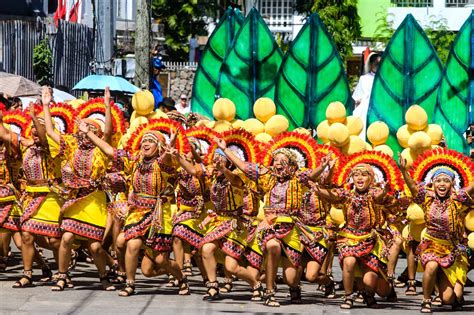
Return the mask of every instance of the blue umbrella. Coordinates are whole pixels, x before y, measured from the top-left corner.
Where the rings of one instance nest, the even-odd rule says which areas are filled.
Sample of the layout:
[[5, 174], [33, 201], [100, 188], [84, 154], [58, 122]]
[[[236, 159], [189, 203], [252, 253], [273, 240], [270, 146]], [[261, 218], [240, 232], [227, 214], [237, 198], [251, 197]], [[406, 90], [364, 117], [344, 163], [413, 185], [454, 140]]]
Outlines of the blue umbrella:
[[73, 90], [86, 90], [103, 91], [107, 85], [110, 87], [110, 91], [122, 92], [124, 93], [133, 94], [141, 89], [130, 83], [126, 80], [120, 77], [113, 76], [107, 75], [89, 75], [78, 82], [73, 88]]

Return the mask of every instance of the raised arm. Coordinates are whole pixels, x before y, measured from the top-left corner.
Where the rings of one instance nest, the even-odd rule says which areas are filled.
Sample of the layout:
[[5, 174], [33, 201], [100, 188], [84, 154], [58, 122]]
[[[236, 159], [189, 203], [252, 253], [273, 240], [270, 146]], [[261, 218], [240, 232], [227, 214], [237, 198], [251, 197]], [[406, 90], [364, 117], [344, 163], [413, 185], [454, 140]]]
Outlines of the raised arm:
[[329, 153], [324, 157], [323, 157], [321, 161], [321, 165], [316, 168], [317, 169], [312, 169], [310, 173], [308, 175], [311, 180], [315, 181], [322, 173], [327, 166], [329, 166], [329, 164], [331, 160], [331, 153]]
[[176, 149], [172, 149], [175, 151], [171, 151], [176, 153], [178, 157], [178, 162], [185, 171], [191, 175], [197, 177], [200, 175], [200, 171], [199, 170], [196, 166], [197, 165], [193, 163], [180, 154], [178, 154]]
[[81, 132], [85, 133], [90, 140], [105, 153], [108, 157], [112, 158], [114, 155], [114, 150], [112, 146], [102, 139], [93, 133], [90, 129], [89, 125], [83, 120], [82, 120], [78, 122], [78, 127]]
[[106, 109], [105, 112], [104, 134], [104, 135], [103, 139], [109, 144], [113, 143], [112, 142], [113, 130], [112, 118], [110, 100], [110, 90], [109, 86], [105, 86], [104, 96], [104, 100]]
[[416, 197], [418, 194], [418, 188], [416, 184], [409, 174], [407, 169], [406, 168], [407, 163], [405, 158], [402, 157], [400, 153], [399, 154], [399, 167], [401, 171], [405, 181], [413, 197]]
[[231, 185], [235, 187], [241, 188], [245, 185], [244, 184], [242, 180], [239, 176], [235, 174], [226, 167], [225, 166], [225, 161], [220, 161], [222, 162], [217, 163], [217, 169], [224, 174], [224, 175], [231, 184]]
[[42, 90], [42, 100], [44, 115], [46, 134], [55, 142], [59, 144], [60, 142], [60, 135], [54, 131], [51, 115], [49, 107], [52, 97], [50, 92], [49, 87], [44, 86]]
[[321, 188], [319, 184], [316, 182], [310, 182], [310, 185], [315, 193], [322, 199], [323, 199], [328, 202], [333, 203], [339, 203], [344, 199], [337, 195], [332, 192], [328, 189]]
[[473, 194], [474, 196], [474, 182], [471, 182], [469, 186], [465, 188], [466, 193], [470, 196], [473, 197], [474, 197]]
[[47, 140], [45, 127], [43, 124], [39, 123], [37, 116], [36, 116], [33, 103], [29, 103], [29, 112], [34, 126], [37, 132], [38, 138], [39, 138], [41, 143], [44, 147], [48, 147], [48, 143]]
[[380, 204], [381, 204], [385, 201], [385, 197], [386, 197], [388, 192], [390, 189], [390, 185], [387, 183], [386, 182], [383, 189], [377, 189], [375, 194], [374, 195], [374, 199], [375, 203]]

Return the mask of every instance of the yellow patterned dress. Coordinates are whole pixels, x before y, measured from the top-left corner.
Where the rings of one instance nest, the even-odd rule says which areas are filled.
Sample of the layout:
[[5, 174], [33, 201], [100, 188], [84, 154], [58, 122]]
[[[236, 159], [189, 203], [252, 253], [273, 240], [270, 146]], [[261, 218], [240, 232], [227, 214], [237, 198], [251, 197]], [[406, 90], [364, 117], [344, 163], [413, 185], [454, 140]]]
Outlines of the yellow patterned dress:
[[60, 177], [60, 166], [58, 158], [53, 160], [48, 150], [34, 144], [28, 147], [22, 146], [23, 163], [22, 164], [23, 174], [26, 181], [26, 186], [23, 193], [22, 202], [23, 213], [20, 221], [21, 225], [21, 230], [35, 234], [58, 238], [62, 236], [59, 223], [60, 210], [63, 203], [55, 192], [51, 192], [50, 186], [56, 178]]
[[202, 224], [206, 232], [202, 240], [201, 245], [212, 242], [217, 241], [219, 246], [223, 253], [237, 260], [242, 259], [247, 247], [247, 243], [248, 231], [252, 223], [252, 217], [258, 209], [258, 203], [254, 195], [245, 187], [248, 180], [242, 172], [235, 170], [232, 172], [240, 178], [244, 184], [244, 188], [235, 187], [223, 176], [218, 177], [214, 174], [208, 171], [203, 175], [210, 190], [210, 198], [214, 207], [214, 211], [210, 211], [208, 215], [204, 220]]
[[70, 232], [84, 238], [98, 241], [102, 241], [105, 230], [107, 215], [106, 197], [100, 186], [106, 173], [107, 157], [102, 151], [90, 142], [78, 138], [72, 135], [61, 135], [59, 146], [49, 138], [48, 139], [51, 154], [52, 158], [59, 157], [61, 161], [61, 171], [64, 190], [61, 190], [61, 196], [65, 201], [61, 209], [62, 217], [61, 226], [61, 230]]
[[418, 187], [418, 195], [412, 200], [421, 206], [424, 211], [426, 230], [416, 251], [416, 255], [424, 268], [428, 262], [433, 261], [437, 263], [453, 287], [458, 282], [464, 285], [466, 281], [468, 268], [467, 249], [464, 243], [464, 229], [463, 216], [465, 212], [473, 203], [471, 197], [462, 189], [456, 192], [452, 192], [448, 199], [440, 200], [432, 189], [425, 188], [425, 186], [422, 182]]
[[12, 145], [7, 148], [3, 145], [0, 146], [0, 233], [2, 230], [19, 231], [19, 225], [21, 214], [21, 208], [18, 206], [16, 193], [17, 189], [14, 184], [14, 180], [19, 178], [18, 177], [19, 164], [14, 162], [18, 161], [18, 137], [14, 136], [12, 139]]
[[246, 163], [246, 175], [256, 184], [258, 191], [265, 195], [264, 202], [265, 220], [261, 222], [257, 230], [257, 238], [262, 251], [265, 252], [266, 245], [269, 240], [275, 239], [281, 244], [284, 254], [294, 266], [300, 266], [303, 247], [301, 243], [299, 233], [292, 215], [298, 212], [302, 204], [303, 196], [307, 189], [305, 185], [307, 184], [309, 179], [308, 175], [310, 171], [299, 171], [290, 178], [281, 181], [273, 174], [269, 172], [263, 175], [258, 173], [259, 165], [252, 163]]
[[153, 251], [162, 252], [170, 252], [172, 249], [172, 218], [171, 203], [174, 197], [173, 177], [172, 176], [175, 172], [174, 168], [166, 165], [158, 158], [147, 161], [134, 156], [122, 150], [115, 150], [114, 162], [119, 159], [123, 162], [125, 173], [131, 175], [130, 193], [128, 200], [128, 214], [125, 220], [124, 227], [124, 231], [126, 240], [137, 238], [143, 238], [147, 247]]

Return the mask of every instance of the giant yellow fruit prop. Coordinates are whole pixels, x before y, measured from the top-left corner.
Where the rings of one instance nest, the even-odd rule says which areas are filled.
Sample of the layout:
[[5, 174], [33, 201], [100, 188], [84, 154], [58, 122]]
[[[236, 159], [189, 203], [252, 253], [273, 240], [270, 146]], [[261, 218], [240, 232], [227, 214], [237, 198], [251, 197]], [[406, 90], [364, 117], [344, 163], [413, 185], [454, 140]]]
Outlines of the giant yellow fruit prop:
[[367, 130], [367, 139], [375, 146], [385, 144], [389, 136], [389, 129], [386, 123], [380, 121], [376, 121], [369, 126]]
[[434, 145], [438, 145], [441, 141], [443, 137], [443, 132], [441, 126], [440, 126], [437, 124], [429, 124], [426, 130], [425, 130], [431, 139], [431, 144]]
[[288, 130], [289, 126], [289, 124], [288, 120], [285, 116], [281, 115], [273, 115], [265, 124], [265, 132], [273, 137], [274, 137]]
[[262, 98], [257, 99], [255, 103], [254, 104], [253, 109], [255, 117], [261, 121], [261, 122], [266, 123], [272, 116], [276, 114], [276, 108], [275, 103], [271, 99], [266, 97], [262, 97]]
[[302, 127], [299, 127], [293, 130], [293, 131], [298, 133], [306, 135], [311, 136], [311, 131], [307, 129]]
[[472, 210], [466, 215], [465, 220], [465, 227], [470, 231], [474, 231], [474, 210]]
[[408, 208], [407, 207], [407, 212], [406, 216], [409, 221], [419, 225], [419, 224], [423, 224], [425, 222], [424, 217], [424, 213], [422, 209], [418, 204], [413, 203], [412, 202]]
[[329, 104], [326, 110], [326, 117], [329, 123], [329, 124], [338, 123], [336, 122], [343, 123], [344, 123], [346, 118], [346, 110], [344, 106], [341, 102], [337, 101]]
[[474, 250], [474, 232], [471, 232], [468, 236], [468, 247]]
[[407, 111], [405, 115], [405, 120], [409, 128], [415, 131], [420, 131], [425, 129], [428, 125], [428, 117], [425, 110], [421, 107], [418, 105], [412, 105]]
[[265, 143], [267, 143], [271, 141], [272, 140], [272, 136], [266, 133], [261, 133], [255, 136], [255, 140]]
[[394, 154], [393, 150], [387, 145], [386, 144], [382, 144], [373, 147], [373, 150], [378, 151], [379, 151], [388, 155], [393, 158]]
[[358, 136], [350, 135], [349, 140], [348, 144], [347, 144], [341, 148], [341, 151], [346, 155], [350, 155], [361, 152], [365, 151], [367, 149], [367, 145], [365, 141], [363, 140]]
[[265, 131], [265, 127], [264, 124], [257, 119], [253, 118], [251, 118], [246, 120], [245, 120], [243, 124], [242, 123], [242, 128], [251, 133], [255, 135], [257, 135]]
[[344, 124], [337, 122], [330, 125], [328, 134], [329, 138], [329, 140], [333, 146], [339, 147], [343, 147], [345, 145], [349, 142], [349, 132], [348, 128]]
[[421, 240], [421, 236], [422, 232], [425, 227], [425, 225], [423, 224], [418, 224], [410, 223], [409, 226], [410, 235], [412, 236], [415, 241], [420, 242]]
[[146, 117], [140, 116], [138, 117], [136, 117], [132, 122], [131, 120], [129, 130], [135, 131], [138, 126], [142, 124], [144, 124], [148, 122], [148, 119]]
[[317, 135], [318, 139], [320, 139], [322, 143], [327, 143], [329, 140], [329, 124], [327, 120], [325, 120], [318, 124], [317, 129]]
[[431, 148], [431, 139], [426, 132], [420, 131], [413, 133], [410, 137], [408, 141], [408, 145], [409, 147], [412, 151], [421, 152]]
[[229, 121], [223, 120], [218, 120], [220, 121], [216, 121], [213, 128], [216, 132], [224, 132], [232, 129], [233, 128], [231, 123]]
[[335, 208], [333, 205], [330, 210], [330, 216], [332, 220], [337, 226], [341, 226], [345, 221], [344, 217], [343, 212], [341, 209]]
[[347, 126], [349, 130], [349, 134], [352, 135], [358, 136], [362, 131], [363, 129], [363, 122], [361, 118], [356, 116], [348, 116], [346, 119], [346, 126]]
[[413, 133], [413, 131], [408, 128], [408, 125], [402, 125], [398, 130], [396, 135], [399, 143], [403, 148], [408, 148], [408, 142], [410, 137]]
[[130, 123], [132, 121], [136, 119], [134, 118], [141, 116], [137, 114], [136, 111], [134, 111], [131, 113], [130, 120], [129, 119]]
[[414, 160], [416, 160], [417, 154], [409, 149], [411, 148], [406, 148], [401, 152], [401, 156], [405, 159], [407, 163], [406, 164], [407, 168], [411, 167], [413, 164]]
[[153, 111], [145, 117], [149, 118], [148, 119], [148, 120], [152, 119], [167, 118], [168, 118], [168, 115], [160, 110], [158, 109], [154, 111]]
[[235, 104], [229, 99], [225, 98], [221, 98], [217, 100], [216, 100], [214, 104], [212, 109], [213, 115], [216, 120], [222, 120], [231, 121], [235, 118], [236, 112]]
[[241, 128], [244, 122], [244, 121], [239, 119], [235, 119], [231, 121], [232, 127], [235, 129], [237, 129]]
[[140, 115], [145, 116], [149, 114], [153, 111], [154, 107], [154, 97], [152, 93], [150, 91], [146, 90], [142, 90], [135, 93], [132, 98], [132, 106], [135, 111]]

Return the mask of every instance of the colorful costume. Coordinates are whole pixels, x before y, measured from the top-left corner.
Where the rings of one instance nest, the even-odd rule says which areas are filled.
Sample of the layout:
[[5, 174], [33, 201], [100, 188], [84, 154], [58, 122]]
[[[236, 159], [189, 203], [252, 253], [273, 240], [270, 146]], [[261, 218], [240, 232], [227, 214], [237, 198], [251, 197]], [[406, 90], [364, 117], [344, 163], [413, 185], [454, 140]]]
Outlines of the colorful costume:
[[0, 146], [0, 230], [5, 229], [13, 231], [19, 231], [19, 226], [21, 214], [21, 209], [17, 203], [16, 188], [13, 184], [13, 180], [18, 177], [18, 166], [13, 163], [15, 160], [15, 148], [18, 144], [18, 137], [14, 135], [12, 137], [13, 144], [8, 149], [4, 146]]

